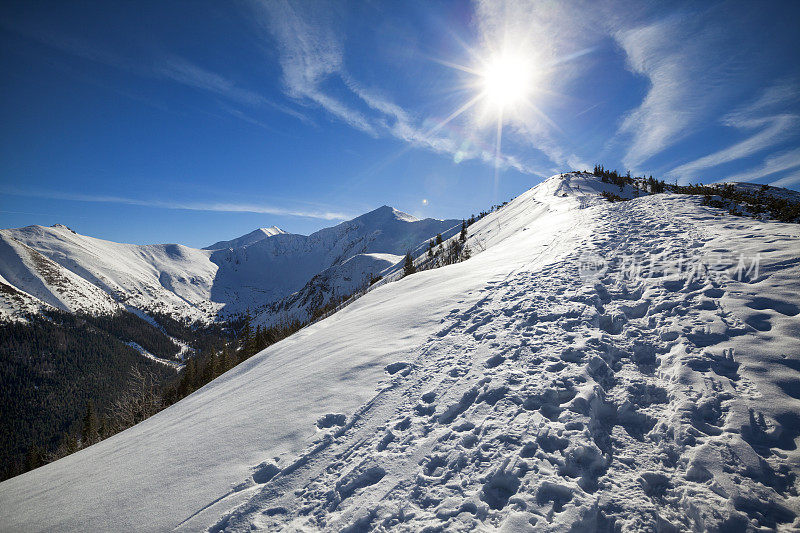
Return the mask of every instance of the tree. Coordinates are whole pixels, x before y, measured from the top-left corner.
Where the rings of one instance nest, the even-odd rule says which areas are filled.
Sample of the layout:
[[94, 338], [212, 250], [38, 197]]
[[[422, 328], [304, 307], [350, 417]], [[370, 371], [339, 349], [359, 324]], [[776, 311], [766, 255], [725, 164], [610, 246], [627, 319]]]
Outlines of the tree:
[[216, 376], [216, 372], [217, 360], [216, 354], [212, 353], [207, 359], [203, 368], [201, 375], [201, 379], [202, 381], [200, 385], [201, 386], [206, 384], [213, 380]]
[[436, 237], [436, 244], [438, 245], [442, 245], [443, 243], [443, 241], [441, 233], [438, 233]]
[[235, 361], [227, 344], [225, 344], [222, 351], [222, 368], [221, 373], [226, 372], [235, 366]]
[[178, 394], [180, 398], [187, 396], [195, 390], [195, 383], [197, 376], [197, 363], [194, 356], [187, 361], [181, 374], [181, 377], [178, 388]]
[[96, 442], [99, 437], [99, 420], [95, 409], [94, 402], [90, 399], [87, 404], [86, 412], [83, 418], [81, 432], [81, 438], [82, 446], [88, 446]]
[[453, 264], [458, 262], [461, 250], [461, 244], [453, 240], [449, 242], [447, 250], [447, 255], [446, 264]]
[[251, 355], [250, 350], [253, 344], [253, 329], [251, 324], [252, 320], [249, 308], [247, 310], [244, 319], [241, 335], [241, 346], [245, 357]]
[[99, 432], [99, 439], [102, 440], [110, 436], [113, 432], [107, 416], [102, 416], [100, 420], [100, 424], [98, 434]]
[[434, 256], [434, 242], [432, 239], [429, 241], [429, 245], [427, 253], [429, 258], [433, 258]]
[[162, 400], [157, 389], [157, 376], [147, 369], [141, 370], [138, 366], [134, 366], [130, 371], [131, 378], [129, 387], [115, 402], [113, 406], [113, 413], [118, 423], [123, 427], [130, 427], [155, 414], [162, 408]]
[[459, 238], [460, 242], [462, 243], [466, 242], [467, 238], [467, 227], [466, 223], [463, 219], [462, 221], [462, 225], [461, 232]]
[[407, 276], [412, 274], [416, 272], [416, 271], [410, 251], [405, 255], [404, 268], [404, 275]]
[[37, 468], [43, 464], [43, 453], [41, 449], [38, 445], [34, 445], [29, 447], [26, 454], [26, 463], [25, 467], [27, 471]]

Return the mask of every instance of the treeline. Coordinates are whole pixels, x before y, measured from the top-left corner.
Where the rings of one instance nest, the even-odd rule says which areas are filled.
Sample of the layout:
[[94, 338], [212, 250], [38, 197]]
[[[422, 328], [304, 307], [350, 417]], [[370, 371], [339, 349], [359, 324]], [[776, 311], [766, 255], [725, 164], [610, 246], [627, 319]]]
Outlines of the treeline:
[[648, 177], [632, 177], [629, 170], [624, 176], [616, 170], [606, 170], [603, 165], [594, 165], [593, 175], [600, 177], [602, 182], [617, 185], [622, 192], [626, 184], [653, 194], [666, 192], [666, 183], [662, 180], [657, 180], [651, 175]]
[[[407, 276], [420, 271], [433, 269], [467, 260], [471, 257], [472, 252], [467, 242], [468, 235], [467, 227], [484, 216], [483, 212], [479, 218], [471, 217], [467, 220], [462, 220], [462, 226], [458, 237], [449, 239], [446, 244], [441, 234], [437, 235], [435, 239], [429, 241], [426, 254], [415, 260], [412, 256], [411, 252], [407, 252], [404, 261], [403, 274]], [[498, 207], [494, 206], [492, 212]]]
[[736, 187], [732, 184], [727, 184], [711, 186], [699, 184], [695, 185], [690, 184], [683, 186], [671, 184], [670, 188], [674, 193], [699, 195], [703, 196], [703, 205], [726, 209], [731, 215], [760, 217], [764, 215], [782, 222], [800, 222], [800, 202], [793, 202], [786, 198], [776, 197], [769, 193], [770, 186], [764, 184], [756, 191], [751, 191]]
[[234, 338], [237, 332], [243, 325], [242, 319], [230, 320], [223, 322], [205, 323], [197, 321], [193, 322], [186, 319], [177, 319], [169, 314], [161, 312], [155, 312], [149, 314], [167, 334], [184, 342], [193, 348], [196, 353], [206, 354], [221, 351], [226, 342]]
[[102, 315], [84, 315], [83, 319], [95, 327], [108, 333], [116, 338], [136, 343], [152, 354], [165, 359], [172, 359], [179, 353], [180, 347], [158, 329], [133, 313], [122, 311], [114, 314]]
[[[668, 184], [663, 180], [654, 179], [652, 175], [648, 177], [632, 177], [629, 170], [624, 176], [616, 170], [606, 170], [603, 165], [595, 165], [593, 174], [606, 183], [617, 185], [621, 192], [626, 185], [652, 193], [670, 192], [680, 194], [699, 195], [703, 196], [703, 205], [725, 209], [732, 215], [756, 217], [766, 216], [782, 222], [800, 222], [800, 202], [796, 202], [784, 197], [779, 197], [770, 193], [771, 186], [764, 184], [754, 191], [739, 187], [729, 183], [718, 185], [688, 184], [689, 185]], [[611, 202], [622, 201], [627, 199], [607, 191], [601, 195]]]
[[[678, 194], [703, 195], [703, 205], [725, 209], [732, 215], [752, 217], [756, 218], [767, 217], [775, 219], [781, 222], [800, 223], [800, 203], [784, 196], [776, 196], [770, 192], [774, 187], [763, 184], [756, 190], [750, 190], [730, 183], [715, 185], [693, 184], [683, 185], [669, 184], [652, 176], [634, 177], [628, 170], [624, 175], [615, 169], [608, 170], [602, 165], [596, 164], [591, 174], [600, 178], [602, 182], [618, 186], [621, 193], [627, 185], [633, 187], [636, 196], [642, 191], [652, 194], [668, 192]], [[624, 201], [628, 199], [605, 190], [601, 195], [610, 202]], [[482, 217], [489, 213], [481, 213]]]
[[178, 379], [173, 383], [167, 384], [160, 393], [162, 408], [172, 405], [267, 347], [289, 336], [305, 326], [309, 322], [291, 321], [270, 327], [264, 327], [260, 325], [252, 328], [252, 318], [248, 312], [240, 322], [235, 341], [224, 343], [219, 351], [201, 352], [196, 356], [188, 360]]
[[[137, 365], [160, 381], [175, 375], [174, 370], [144, 357], [125, 342], [132, 341], [164, 355], [175, 352], [166, 342], [155, 340], [158, 330], [129, 312], [103, 317], [76, 315], [53, 310], [29, 318], [27, 323], [12, 322], [0, 325], [0, 456], [2, 480], [16, 475], [55, 458], [61, 447], [68, 448], [72, 445], [65, 436], [77, 431], [82, 416], [91, 400], [99, 408], [98, 413], [108, 415], [116, 399], [128, 388], [131, 378], [130, 369]], [[124, 340], [117, 336], [120, 331], [128, 335]]]
[[[125, 342], [133, 341], [155, 354], [174, 355], [176, 351], [155, 339], [153, 331], [174, 345], [159, 329], [130, 313], [101, 316], [81, 316], [55, 311], [43, 316], [31, 316], [28, 323], [2, 324], [0, 379], [3, 387], [0, 411], [2, 417], [3, 479], [15, 476], [96, 443], [136, 424], [177, 402], [267, 347], [289, 336], [341, 303], [340, 299], [333, 299], [324, 306], [314, 309], [308, 321], [288, 321], [269, 327], [253, 326], [249, 312], [234, 322], [206, 324], [179, 320], [164, 314], [151, 315], [166, 333], [187, 343], [194, 350], [177, 376], [173, 369], [144, 357]], [[123, 341], [117, 334], [126, 334]]]

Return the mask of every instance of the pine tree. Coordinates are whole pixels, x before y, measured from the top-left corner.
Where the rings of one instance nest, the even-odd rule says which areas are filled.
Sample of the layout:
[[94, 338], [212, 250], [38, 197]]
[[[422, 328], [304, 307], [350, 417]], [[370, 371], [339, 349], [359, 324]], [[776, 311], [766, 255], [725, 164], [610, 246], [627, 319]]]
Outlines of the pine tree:
[[466, 222], [462, 220], [462, 225], [461, 232], [459, 238], [460, 242], [462, 243], [466, 242], [467, 238], [467, 227]]
[[111, 426], [107, 416], [102, 416], [100, 420], [100, 424], [98, 434], [99, 432], [99, 439], [102, 440], [108, 437], [112, 434]]
[[222, 355], [222, 361], [221, 365], [222, 369], [221, 371], [222, 373], [226, 372], [235, 366], [235, 362], [227, 343], [223, 346]]
[[453, 264], [457, 262], [460, 254], [461, 246], [458, 242], [453, 240], [449, 242], [447, 253], [447, 264]]
[[416, 272], [416, 271], [410, 251], [405, 255], [404, 268], [404, 275], [407, 276], [412, 274]]
[[428, 252], [427, 251], [428, 255], [429, 258], [433, 258], [434, 254], [434, 241], [432, 240], [429, 241]]
[[82, 421], [81, 436], [82, 446], [89, 446], [98, 440], [99, 421], [94, 406], [94, 402], [90, 399], [87, 404], [87, 409]]
[[195, 390], [195, 382], [197, 378], [197, 364], [194, 356], [188, 360], [183, 370], [178, 389], [180, 398], [187, 396]]
[[253, 343], [253, 331], [251, 323], [252, 320], [249, 308], [246, 312], [242, 329], [241, 340], [241, 348], [243, 349], [243, 353], [246, 357], [253, 354], [249, 351], [252, 347]]
[[34, 445], [28, 448], [26, 456], [26, 471], [32, 470], [37, 468], [43, 464], [43, 453], [41, 449], [38, 445]]
[[436, 235], [436, 244], [438, 245], [442, 245], [443, 243], [443, 241], [441, 233]]
[[216, 376], [216, 354], [212, 353], [208, 358], [203, 368], [201, 376], [201, 382], [199, 386], [203, 386], [213, 380]]

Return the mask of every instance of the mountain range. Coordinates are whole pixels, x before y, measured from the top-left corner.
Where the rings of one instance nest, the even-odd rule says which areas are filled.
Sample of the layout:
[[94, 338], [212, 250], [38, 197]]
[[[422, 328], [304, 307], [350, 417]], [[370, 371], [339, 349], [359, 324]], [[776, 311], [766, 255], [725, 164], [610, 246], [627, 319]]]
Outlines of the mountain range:
[[81, 235], [63, 225], [39, 226], [0, 230], [0, 317], [24, 319], [25, 314], [51, 307], [70, 312], [107, 313], [119, 309], [166, 313], [182, 319], [208, 321], [233, 317], [251, 311], [257, 323], [270, 324], [278, 320], [306, 320], [312, 308], [326, 304], [333, 298], [347, 296], [399, 261], [407, 251], [414, 250], [438, 234], [450, 235], [460, 228], [460, 221], [428, 219], [421, 220], [386, 205], [353, 219], [308, 235], [290, 234], [276, 227], [261, 228], [241, 237], [216, 243], [201, 250], [177, 244], [142, 245], [122, 244]]

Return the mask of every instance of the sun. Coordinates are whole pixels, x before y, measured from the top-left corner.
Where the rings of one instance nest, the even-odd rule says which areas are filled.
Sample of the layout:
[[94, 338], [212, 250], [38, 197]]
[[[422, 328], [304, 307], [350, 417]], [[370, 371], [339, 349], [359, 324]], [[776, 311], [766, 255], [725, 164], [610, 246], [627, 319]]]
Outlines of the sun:
[[493, 56], [488, 59], [480, 73], [480, 79], [483, 90], [483, 94], [488, 104], [500, 110], [507, 109], [518, 105], [526, 100], [532, 91], [533, 71], [530, 61], [522, 55], [509, 52], [505, 52]]

